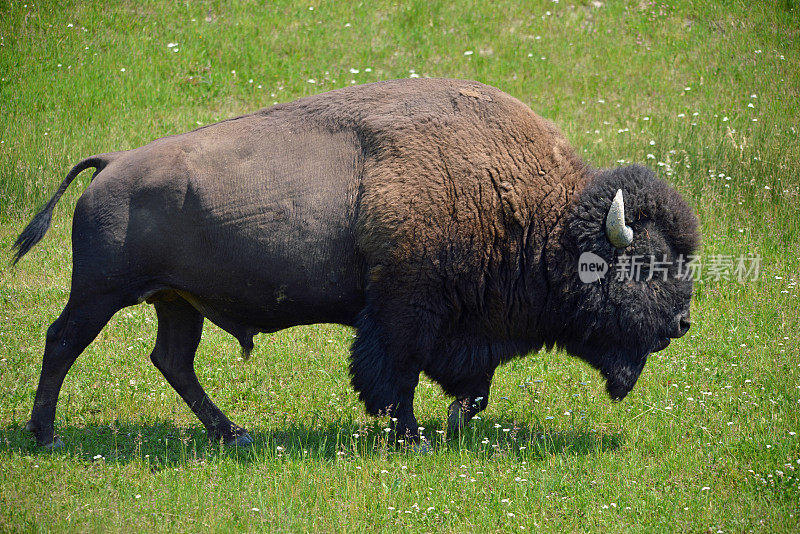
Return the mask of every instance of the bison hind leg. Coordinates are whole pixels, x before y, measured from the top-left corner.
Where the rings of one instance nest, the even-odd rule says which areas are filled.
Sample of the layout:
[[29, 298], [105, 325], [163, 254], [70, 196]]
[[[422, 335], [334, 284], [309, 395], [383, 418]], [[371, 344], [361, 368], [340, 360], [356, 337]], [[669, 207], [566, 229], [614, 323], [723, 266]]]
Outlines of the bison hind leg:
[[210, 399], [200, 384], [194, 369], [194, 357], [201, 338], [204, 316], [181, 297], [154, 301], [158, 322], [158, 330], [156, 343], [151, 355], [151, 360], [204, 425], [211, 440], [223, 439], [226, 445], [248, 446], [253, 441], [245, 429], [233, 424]]
[[395, 432], [396, 438], [405, 438], [415, 443], [419, 438], [417, 421], [413, 412], [413, 403], [414, 391], [418, 383], [420, 370], [411, 365], [403, 366], [399, 365], [403, 355], [389, 348], [384, 328], [367, 307], [361, 313], [356, 323], [357, 334], [351, 349], [350, 371], [352, 384], [371, 415], [389, 415], [396, 419]]
[[39, 445], [49, 448], [58, 448], [64, 443], [54, 435], [54, 422], [58, 397], [66, 375], [76, 359], [93, 340], [116, 312], [129, 304], [112, 295], [84, 293], [73, 291], [67, 304], [58, 319], [48, 328], [41, 372], [31, 416], [25, 428], [34, 434]]

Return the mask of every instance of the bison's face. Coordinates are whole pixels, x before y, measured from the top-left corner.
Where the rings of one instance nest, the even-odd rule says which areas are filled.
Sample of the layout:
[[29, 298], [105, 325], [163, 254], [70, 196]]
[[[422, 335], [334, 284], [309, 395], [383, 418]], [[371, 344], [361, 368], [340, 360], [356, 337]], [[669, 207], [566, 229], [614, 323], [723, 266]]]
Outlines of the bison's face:
[[692, 290], [691, 264], [699, 239], [696, 216], [677, 192], [644, 167], [633, 166], [596, 173], [572, 204], [564, 229], [562, 257], [551, 258], [562, 271], [555, 304], [562, 307], [559, 317], [560, 335], [556, 342], [599, 369], [607, 379], [607, 391], [613, 399], [622, 399], [633, 388], [649, 355], [667, 347], [672, 339], [682, 337], [690, 327], [689, 309]]

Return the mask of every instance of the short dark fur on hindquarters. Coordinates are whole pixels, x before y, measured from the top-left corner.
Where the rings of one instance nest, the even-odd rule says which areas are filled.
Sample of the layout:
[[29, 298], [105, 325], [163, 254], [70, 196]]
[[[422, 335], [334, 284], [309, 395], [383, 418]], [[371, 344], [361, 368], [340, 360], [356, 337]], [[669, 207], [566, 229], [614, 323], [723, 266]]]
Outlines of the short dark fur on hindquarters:
[[[460, 404], [448, 427], [456, 431], [485, 407], [496, 367], [512, 358], [543, 347], [560, 346], [602, 371], [612, 398], [623, 398], [633, 387], [649, 355], [688, 329], [691, 282], [675, 277], [675, 259], [693, 252], [699, 241], [696, 218], [679, 194], [642, 166], [597, 171], [583, 162], [556, 127], [501, 90], [465, 80], [419, 79], [389, 81], [334, 90], [165, 138], [136, 149], [86, 158], [71, 170], [55, 194], [17, 239], [15, 263], [43, 237], [56, 202], [80, 171], [93, 166], [98, 171], [76, 205], [73, 221], [73, 266], [71, 294], [62, 313], [49, 330], [30, 426], [42, 446], [53, 442], [55, 411], [61, 385], [73, 362], [119, 309], [144, 301], [156, 305], [159, 331], [151, 359], [214, 437], [236, 441], [244, 435], [207, 396], [194, 372], [194, 358], [205, 318], [237, 337], [247, 355], [254, 335], [302, 324], [332, 322], [356, 327], [350, 366], [353, 385], [371, 414], [391, 412], [401, 439], [418, 440], [413, 400], [420, 373], [426, 373]], [[592, 251], [613, 272], [623, 254], [663, 256], [672, 262], [668, 279], [579, 281], [578, 257]], [[618, 190], [624, 200], [624, 226], [633, 229], [632, 241], [623, 252], [610, 243], [604, 221]]]

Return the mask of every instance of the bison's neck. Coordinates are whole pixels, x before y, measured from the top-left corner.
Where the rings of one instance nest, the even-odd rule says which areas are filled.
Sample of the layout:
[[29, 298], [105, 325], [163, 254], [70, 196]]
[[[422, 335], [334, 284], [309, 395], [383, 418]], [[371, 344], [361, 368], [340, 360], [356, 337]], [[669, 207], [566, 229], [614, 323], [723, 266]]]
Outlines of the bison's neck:
[[[514, 188], [500, 189], [506, 235], [502, 243], [495, 248], [497, 255], [490, 278], [496, 281], [495, 293], [489, 292], [488, 306], [494, 310], [503, 310], [503, 321], [495, 321], [488, 327], [496, 337], [524, 342], [532, 349], [550, 341], [546, 336], [553, 293], [550, 263], [558, 256], [564, 225], [572, 203], [592, 172], [571, 152], [566, 150], [542, 165], [541, 160], [534, 160], [536, 165], [521, 172]], [[498, 313], [490, 313], [487, 317], [495, 317]]]
[[531, 201], [533, 208], [523, 245], [520, 260], [527, 268], [521, 270], [521, 281], [517, 293], [520, 303], [516, 311], [518, 327], [529, 334], [535, 333], [536, 344], [549, 343], [548, 329], [552, 328], [553, 308], [552, 304], [557, 297], [552, 275], [553, 263], [561, 259], [562, 249], [562, 238], [572, 204], [590, 176], [591, 172], [578, 158], [574, 158], [568, 164], [558, 168], [558, 173], [542, 176], [543, 186], [536, 190], [537, 195]]
[[550, 346], [562, 343], [564, 336], [582, 336], [583, 332], [575, 332], [575, 314], [580, 312], [580, 288], [575, 285], [580, 285], [578, 273], [579, 265], [580, 248], [571, 235], [570, 226], [578, 220], [585, 220], [586, 214], [580, 209], [581, 195], [586, 187], [602, 170], [586, 166], [577, 173], [558, 208], [558, 216], [552, 220], [545, 234], [546, 238], [541, 248], [541, 259], [538, 263], [539, 267], [538, 276], [544, 288], [544, 297], [538, 307], [540, 314], [536, 323], [536, 331], [546, 333], [542, 342]]

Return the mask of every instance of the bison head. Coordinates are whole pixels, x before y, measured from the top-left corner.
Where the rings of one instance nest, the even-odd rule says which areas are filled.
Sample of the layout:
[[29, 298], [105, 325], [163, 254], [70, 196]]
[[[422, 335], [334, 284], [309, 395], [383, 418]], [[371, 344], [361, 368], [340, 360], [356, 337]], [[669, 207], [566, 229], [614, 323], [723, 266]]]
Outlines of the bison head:
[[555, 289], [552, 307], [554, 342], [599, 369], [607, 381], [607, 391], [613, 399], [622, 399], [633, 388], [650, 354], [666, 348], [671, 339], [683, 336], [690, 327], [689, 308], [693, 282], [685, 267], [699, 244], [698, 222], [693, 212], [677, 192], [642, 165], [592, 172], [585, 186], [573, 199], [563, 223], [559, 251], [550, 251], [548, 265], [558, 271], [557, 280], [550, 280]]

